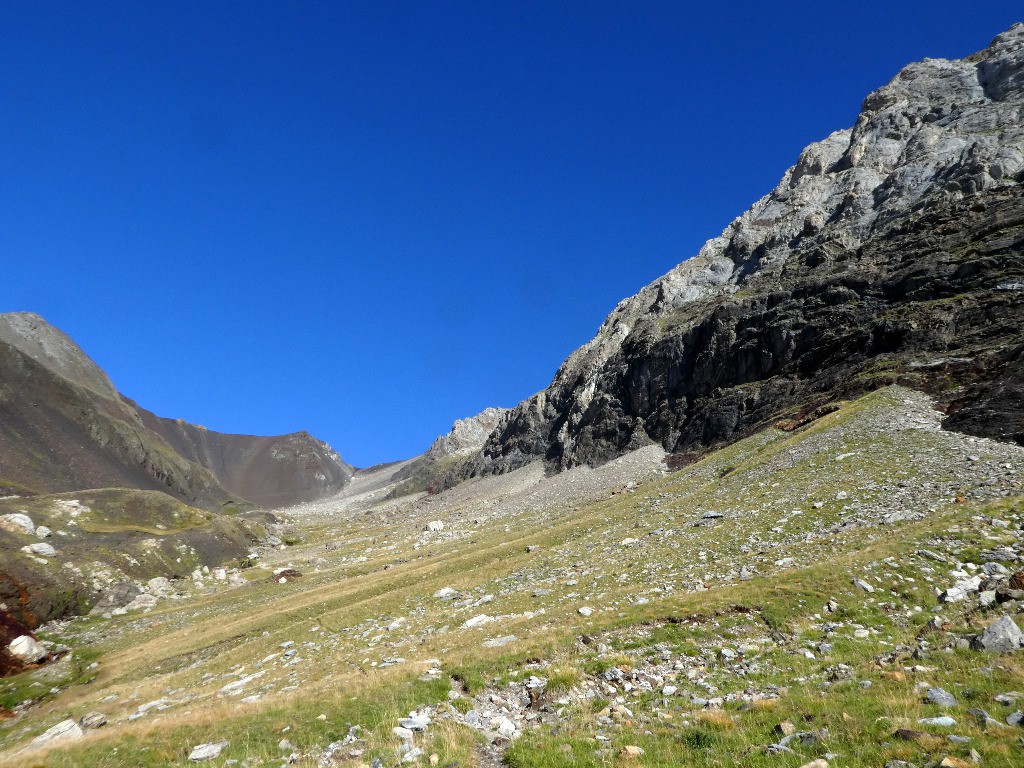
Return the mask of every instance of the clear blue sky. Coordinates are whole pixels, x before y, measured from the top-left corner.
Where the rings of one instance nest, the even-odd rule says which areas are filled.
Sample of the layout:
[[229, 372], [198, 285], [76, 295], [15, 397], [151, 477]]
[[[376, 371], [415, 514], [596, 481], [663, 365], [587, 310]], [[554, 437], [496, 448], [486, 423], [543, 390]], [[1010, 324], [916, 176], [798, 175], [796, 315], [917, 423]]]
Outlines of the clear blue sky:
[[511, 406], [547, 385], [564, 356], [589, 339], [614, 304], [686, 258], [775, 183], [803, 146], [853, 122], [862, 98], [911, 60], [971, 54], [1024, 15], [1016, 2], [839, 3], [533, 2], [64, 2], [12, 0], [0, 6], [0, 311], [33, 310], [70, 334], [108, 372], [121, 391], [161, 415], [180, 417], [221, 431], [269, 434], [308, 429], [360, 466], [417, 454], [457, 419], [492, 405]]

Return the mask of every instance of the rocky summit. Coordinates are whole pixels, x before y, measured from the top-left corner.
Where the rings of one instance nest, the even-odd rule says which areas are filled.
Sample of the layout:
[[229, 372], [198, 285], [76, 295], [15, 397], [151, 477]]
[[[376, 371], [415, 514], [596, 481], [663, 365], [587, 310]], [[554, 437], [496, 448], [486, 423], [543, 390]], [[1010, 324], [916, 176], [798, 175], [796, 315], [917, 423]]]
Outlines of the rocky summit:
[[0, 765], [69, 768], [188, 766], [624, 768], [1017, 768], [1024, 763], [1024, 311], [1024, 26], [1016, 25], [966, 60], [913, 63], [865, 100], [857, 124], [807, 148], [777, 186], [696, 255], [615, 308], [595, 337], [563, 363], [550, 387], [511, 410], [491, 409], [456, 424], [419, 457], [357, 471], [307, 433], [271, 438], [223, 435], [146, 412], [124, 397], [72, 341], [34, 315], [0, 315]]
[[506, 414], [477, 457], [448, 478], [513, 469], [541, 457], [554, 469], [602, 462], [651, 442], [675, 453], [726, 443], [774, 420], [796, 418], [834, 400], [896, 382], [939, 394], [951, 429], [1023, 442], [1024, 345], [1024, 26], [1018, 25], [995, 38], [989, 48], [962, 60], [928, 59], [905, 67], [889, 83], [866, 97], [856, 124], [806, 148], [776, 186], [694, 256], [615, 307], [593, 339], [567, 358], [549, 387]]

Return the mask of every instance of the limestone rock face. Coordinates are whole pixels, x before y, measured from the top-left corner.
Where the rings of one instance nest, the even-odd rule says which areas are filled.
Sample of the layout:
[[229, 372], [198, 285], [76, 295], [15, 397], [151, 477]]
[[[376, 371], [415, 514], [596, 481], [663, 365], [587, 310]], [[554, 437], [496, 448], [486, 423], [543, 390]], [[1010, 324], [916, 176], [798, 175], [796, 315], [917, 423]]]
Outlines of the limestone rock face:
[[509, 410], [502, 408], [488, 408], [475, 416], [458, 420], [454, 423], [450, 432], [437, 438], [426, 453], [426, 457], [433, 459], [462, 454], [469, 454], [483, 447], [492, 432]]
[[1019, 24], [995, 38], [989, 48], [962, 60], [929, 59], [906, 66], [886, 85], [866, 97], [856, 124], [806, 148], [776, 186], [695, 255], [617, 306], [591, 340], [565, 360], [549, 387], [502, 416], [480, 453], [461, 468], [464, 475], [506, 471], [543, 457], [553, 469], [602, 462], [652, 441], [675, 453], [727, 441], [783, 416], [796, 416], [829, 400], [895, 382], [943, 392], [951, 414], [947, 424], [967, 432], [1024, 442], [1024, 334], [1024, 235], [1024, 25]]

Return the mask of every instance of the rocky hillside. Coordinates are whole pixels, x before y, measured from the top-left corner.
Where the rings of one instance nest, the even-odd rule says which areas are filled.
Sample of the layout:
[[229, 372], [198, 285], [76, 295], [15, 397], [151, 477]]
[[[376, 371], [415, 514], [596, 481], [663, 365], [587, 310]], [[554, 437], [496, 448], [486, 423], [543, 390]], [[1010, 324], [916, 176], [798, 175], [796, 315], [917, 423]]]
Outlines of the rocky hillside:
[[697, 254], [616, 307], [596, 336], [563, 363], [550, 386], [506, 415], [477, 455], [448, 474], [449, 483], [465, 476], [508, 471], [542, 457], [554, 469], [602, 462], [650, 442], [677, 453], [728, 442], [777, 419], [798, 421], [824, 403], [896, 382], [939, 394], [947, 426], [973, 434], [1024, 442], [1024, 356], [1024, 24], [999, 35], [988, 49], [959, 61], [931, 59], [906, 66], [890, 83], [866, 97], [856, 124], [806, 148], [776, 187]]
[[182, 500], [211, 510], [239, 501], [270, 507], [320, 498], [343, 488], [354, 471], [328, 446], [304, 432], [277, 437], [262, 437], [222, 434], [181, 422], [158, 418], [118, 393], [104, 372], [65, 334], [30, 313], [0, 314], [0, 492], [20, 494], [112, 487], [165, 491]]

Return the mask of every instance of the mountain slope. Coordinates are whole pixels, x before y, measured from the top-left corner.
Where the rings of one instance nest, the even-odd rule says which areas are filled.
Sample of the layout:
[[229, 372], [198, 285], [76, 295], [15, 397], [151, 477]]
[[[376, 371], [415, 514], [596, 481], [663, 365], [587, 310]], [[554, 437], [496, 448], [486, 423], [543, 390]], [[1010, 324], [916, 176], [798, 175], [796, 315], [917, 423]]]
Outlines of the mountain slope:
[[912, 64], [865, 100], [856, 125], [808, 147], [775, 188], [691, 258], [616, 307], [595, 337], [564, 362], [551, 385], [507, 414], [479, 454], [448, 478], [511, 470], [542, 457], [555, 469], [598, 463], [652, 441], [675, 453], [733, 440], [774, 419], [807, 411], [822, 403], [896, 381], [939, 393], [950, 414], [947, 425], [968, 432], [1024, 442], [1021, 377], [1024, 372], [1024, 304], [1024, 36], [1024, 24], [999, 35], [986, 50], [960, 61], [932, 59]]
[[86, 488], [119, 487], [165, 491], [189, 503], [213, 509], [233, 501], [243, 500], [264, 506], [278, 506], [322, 497], [343, 488], [354, 471], [328, 446], [305, 433], [273, 437], [227, 435], [155, 416], [119, 394], [104, 372], [66, 335], [30, 313], [0, 314], [0, 490], [11, 492], [62, 492]]

